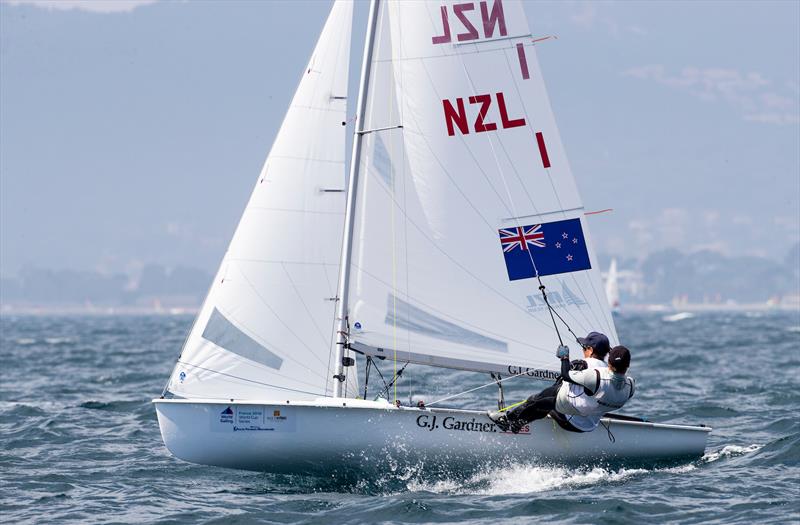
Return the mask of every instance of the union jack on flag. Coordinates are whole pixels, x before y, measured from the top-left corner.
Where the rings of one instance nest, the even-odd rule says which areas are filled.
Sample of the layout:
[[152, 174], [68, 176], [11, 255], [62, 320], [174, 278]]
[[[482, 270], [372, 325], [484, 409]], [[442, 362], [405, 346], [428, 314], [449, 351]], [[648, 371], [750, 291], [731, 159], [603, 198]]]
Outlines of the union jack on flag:
[[527, 251], [529, 246], [543, 248], [546, 246], [544, 242], [544, 234], [541, 230], [541, 224], [529, 226], [517, 227], [506, 229], [500, 229], [499, 232], [501, 244], [503, 248], [504, 253], [508, 253], [516, 249]]

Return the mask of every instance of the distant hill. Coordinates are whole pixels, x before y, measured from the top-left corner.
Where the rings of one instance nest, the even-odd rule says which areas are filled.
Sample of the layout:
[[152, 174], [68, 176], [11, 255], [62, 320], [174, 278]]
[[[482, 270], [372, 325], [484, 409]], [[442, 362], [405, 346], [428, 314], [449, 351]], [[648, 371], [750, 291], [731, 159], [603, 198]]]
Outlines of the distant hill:
[[73, 306], [92, 307], [141, 307], [153, 309], [176, 306], [187, 308], [194, 308], [200, 305], [212, 279], [210, 274], [197, 268], [183, 267], [168, 268], [157, 264], [151, 264], [144, 267], [139, 275], [131, 276], [121, 273], [108, 275], [90, 271], [56, 270], [30, 267], [25, 269], [16, 277], [0, 279], [0, 303], [4, 306], [22, 306], [65, 307]]
[[[670, 249], [651, 254], [641, 261], [619, 258], [620, 288], [623, 304], [668, 304], [675, 300], [692, 303], [759, 303], [800, 294], [800, 243], [796, 243], [783, 258], [772, 259], [748, 256], [730, 257], [711, 251], [685, 253]], [[201, 269], [189, 267], [170, 268], [157, 264], [149, 264], [134, 276], [122, 273], [108, 274], [88, 271], [58, 270], [28, 267], [17, 276], [0, 279], [0, 303], [6, 310], [10, 307], [125, 307], [143, 309], [180, 308], [198, 308], [211, 283], [212, 275]], [[606, 270], [611, 257], [606, 254], [599, 254], [601, 269]]]
[[670, 301], [678, 295], [690, 303], [731, 300], [744, 303], [761, 302], [797, 292], [800, 285], [798, 262], [800, 247], [799, 243], [782, 259], [773, 260], [755, 257], [726, 257], [716, 252], [706, 251], [684, 254], [675, 250], [667, 250], [651, 254], [641, 265], [643, 288], [640, 299], [645, 302], [661, 303]]

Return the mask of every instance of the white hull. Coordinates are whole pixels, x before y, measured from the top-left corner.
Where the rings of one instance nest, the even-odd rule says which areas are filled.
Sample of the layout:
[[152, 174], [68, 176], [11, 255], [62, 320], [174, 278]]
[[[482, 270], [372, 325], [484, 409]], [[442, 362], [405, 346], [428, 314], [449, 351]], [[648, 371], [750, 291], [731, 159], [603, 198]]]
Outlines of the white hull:
[[164, 443], [174, 456], [189, 462], [230, 468], [281, 473], [307, 473], [312, 474], [356, 472], [385, 466], [400, 467], [423, 465], [427, 468], [453, 470], [513, 460], [567, 463], [661, 462], [700, 457], [704, 452], [710, 428], [604, 419], [614, 438], [602, 427], [591, 433], [573, 433], [562, 430], [549, 418], [535, 422], [528, 433], [502, 433], [482, 412], [435, 408], [397, 407], [384, 403], [346, 399], [322, 399], [312, 402], [239, 401], [230, 403], [214, 400], [154, 400]]

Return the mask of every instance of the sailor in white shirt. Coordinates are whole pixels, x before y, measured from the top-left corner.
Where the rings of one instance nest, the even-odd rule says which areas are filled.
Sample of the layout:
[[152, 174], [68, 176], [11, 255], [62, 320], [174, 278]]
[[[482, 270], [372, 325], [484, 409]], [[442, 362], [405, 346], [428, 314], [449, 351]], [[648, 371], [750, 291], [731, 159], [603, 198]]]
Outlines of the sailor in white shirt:
[[[603, 334], [596, 332], [591, 332], [584, 338], [578, 338], [578, 342], [583, 346], [584, 359], [571, 361], [571, 369], [576, 371], [599, 368], [607, 368], [605, 358], [610, 350], [610, 344], [608, 338]], [[569, 431], [578, 432], [588, 432], [594, 430], [599, 424], [602, 415], [585, 416], [573, 414], [565, 415], [551, 409], [550, 414], [562, 428]], [[572, 399], [577, 399], [587, 395], [583, 387], [570, 383], [567, 395]]]
[[546, 417], [549, 413], [563, 429], [578, 432], [594, 431], [603, 414], [621, 408], [634, 393], [635, 385], [633, 378], [626, 375], [630, 362], [630, 351], [621, 345], [610, 350], [608, 365], [592, 362], [594, 368], [589, 368], [588, 357], [585, 370], [570, 370], [573, 365], [569, 361], [568, 350], [563, 346], [556, 355], [561, 359], [561, 380], [539, 393], [528, 398], [525, 402], [506, 413], [498, 411], [489, 413], [489, 417], [503, 430], [510, 430], [516, 433], [529, 422]]

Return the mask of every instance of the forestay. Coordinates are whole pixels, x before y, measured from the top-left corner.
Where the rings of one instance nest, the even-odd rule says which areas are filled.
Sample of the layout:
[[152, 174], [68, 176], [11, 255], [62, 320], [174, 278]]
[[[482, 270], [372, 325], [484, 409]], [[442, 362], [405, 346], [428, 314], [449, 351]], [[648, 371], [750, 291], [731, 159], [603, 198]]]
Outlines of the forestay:
[[[347, 81], [352, 23], [352, 2], [339, 0], [333, 7], [229, 247], [167, 387], [173, 395], [193, 398], [310, 399], [329, 394], [332, 388], [330, 373], [334, 312], [345, 203], [345, 133]], [[355, 374], [349, 378], [348, 392], [355, 392]]]
[[366, 117], [362, 127], [366, 132], [356, 207], [349, 304], [350, 340], [354, 349], [410, 361], [480, 370], [509, 370], [509, 365], [551, 370], [558, 367], [554, 352], [559, 340], [535, 278], [538, 271], [553, 307], [576, 332], [603, 331], [615, 343], [616, 334], [592, 250], [582, 206], [554, 120], [521, 3], [498, 0], [459, 2], [381, 2]]

